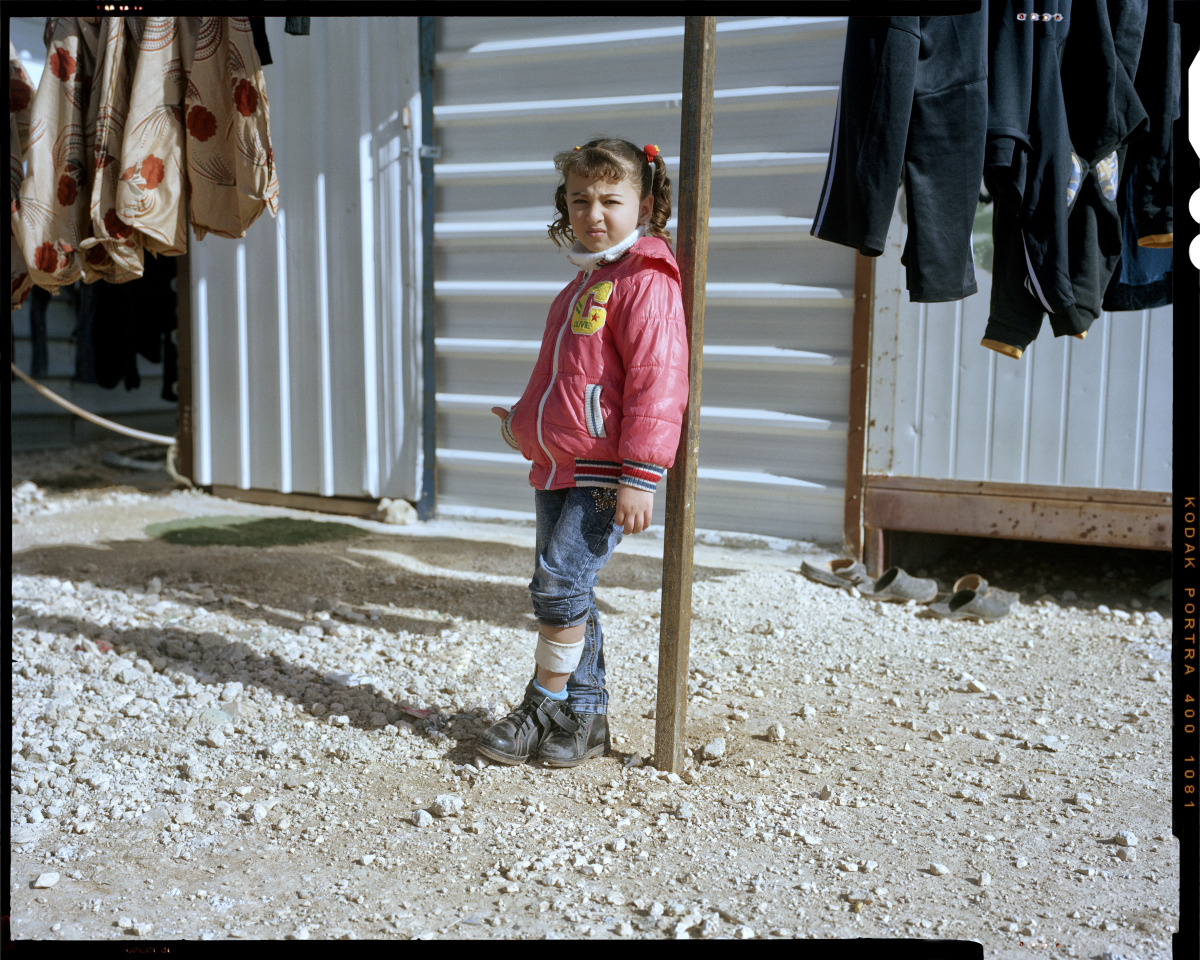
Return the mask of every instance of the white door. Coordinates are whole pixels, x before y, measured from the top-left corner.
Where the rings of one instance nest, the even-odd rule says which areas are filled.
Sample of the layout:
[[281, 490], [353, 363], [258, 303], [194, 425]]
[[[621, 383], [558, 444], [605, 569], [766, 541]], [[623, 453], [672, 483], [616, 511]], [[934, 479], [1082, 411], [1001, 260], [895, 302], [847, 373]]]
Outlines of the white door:
[[288, 493], [417, 500], [420, 496], [422, 450], [420, 168], [412, 145], [420, 142], [419, 66], [416, 17], [313, 17], [310, 36], [285, 35], [282, 16], [266, 18], [273, 63], [263, 68], [281, 196], [280, 216], [263, 215], [240, 241], [213, 237], [191, 244], [194, 463], [197, 482]]

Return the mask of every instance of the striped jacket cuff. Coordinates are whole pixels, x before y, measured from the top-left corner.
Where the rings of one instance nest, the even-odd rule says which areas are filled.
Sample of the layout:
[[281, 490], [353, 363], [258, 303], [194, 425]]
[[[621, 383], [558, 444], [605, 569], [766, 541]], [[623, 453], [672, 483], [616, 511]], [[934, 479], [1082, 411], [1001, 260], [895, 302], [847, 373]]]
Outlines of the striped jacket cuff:
[[625, 460], [622, 465], [620, 483], [626, 485], [652, 493], [656, 491], [657, 483], [667, 471], [665, 467], [652, 464]]
[[506, 443], [512, 448], [519, 451], [520, 447], [519, 444], [511, 431], [511, 421], [513, 415], [511, 411], [508, 416], [502, 421], [501, 430], [502, 436]]

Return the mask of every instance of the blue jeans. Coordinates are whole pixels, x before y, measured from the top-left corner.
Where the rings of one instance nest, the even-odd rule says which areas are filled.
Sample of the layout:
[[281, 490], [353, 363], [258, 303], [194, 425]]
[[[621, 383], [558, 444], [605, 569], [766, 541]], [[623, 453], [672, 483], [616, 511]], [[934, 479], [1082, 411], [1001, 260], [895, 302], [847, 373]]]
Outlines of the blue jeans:
[[594, 593], [598, 575], [623, 537], [623, 529], [613, 522], [616, 489], [601, 487], [577, 487], [549, 491], [535, 490], [536, 534], [536, 566], [530, 589], [534, 614], [541, 623], [553, 627], [567, 627], [586, 622], [582, 658], [565, 685], [571, 707], [580, 714], [607, 714], [608, 695], [603, 683], [605, 676], [601, 626]]

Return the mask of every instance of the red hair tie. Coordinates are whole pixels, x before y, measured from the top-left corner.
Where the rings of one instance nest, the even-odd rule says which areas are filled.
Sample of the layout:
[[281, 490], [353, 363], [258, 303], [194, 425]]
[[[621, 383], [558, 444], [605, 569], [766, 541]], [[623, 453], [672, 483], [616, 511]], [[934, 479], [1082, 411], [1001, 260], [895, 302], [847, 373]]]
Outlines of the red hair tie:
[[647, 162], [652, 163], [659, 154], [659, 149], [656, 145], [648, 144], [644, 146], [644, 154]]

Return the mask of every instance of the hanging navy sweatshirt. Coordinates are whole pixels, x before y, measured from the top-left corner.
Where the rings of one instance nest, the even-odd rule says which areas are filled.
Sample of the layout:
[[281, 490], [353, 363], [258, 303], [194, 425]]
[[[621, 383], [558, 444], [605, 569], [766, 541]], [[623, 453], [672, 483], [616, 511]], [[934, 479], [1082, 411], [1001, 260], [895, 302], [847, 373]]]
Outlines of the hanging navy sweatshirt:
[[994, 200], [994, 275], [990, 315], [982, 344], [1017, 358], [1036, 336], [1047, 312], [1055, 336], [1082, 336], [1100, 313], [1101, 299], [1120, 254], [1121, 229], [1116, 200], [1124, 146], [1147, 128], [1147, 117], [1131, 82], [1141, 50], [1147, 2], [1140, 0], [993, 0], [989, 7], [989, 119], [984, 181]]

